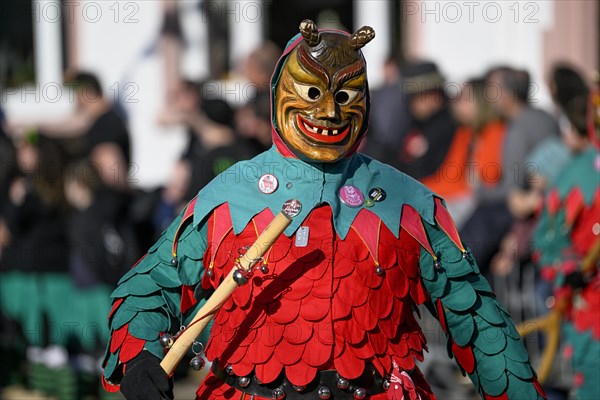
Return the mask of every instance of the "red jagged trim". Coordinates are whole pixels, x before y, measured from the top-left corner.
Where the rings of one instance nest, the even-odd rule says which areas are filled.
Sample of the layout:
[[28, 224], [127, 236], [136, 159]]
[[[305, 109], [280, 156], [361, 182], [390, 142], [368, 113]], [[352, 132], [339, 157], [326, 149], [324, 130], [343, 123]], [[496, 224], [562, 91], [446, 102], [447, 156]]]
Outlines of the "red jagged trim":
[[377, 215], [370, 211], [365, 209], [359, 211], [352, 223], [351, 227], [359, 237], [368, 250], [375, 263], [379, 265], [378, 253], [380, 232], [382, 221]]
[[547, 208], [549, 214], [551, 215], [555, 215], [558, 211], [560, 208], [561, 201], [559, 193], [557, 189], [553, 189], [549, 194], [546, 200]]
[[533, 384], [539, 394], [545, 399], [547, 399], [547, 396], [541, 385], [539, 383], [536, 377], [533, 382]]
[[265, 208], [259, 213], [254, 216], [252, 220], [255, 230], [257, 237], [261, 234], [271, 221], [273, 220], [274, 216], [272, 212], [269, 208]]
[[110, 346], [109, 349], [111, 353], [115, 353], [123, 343], [126, 337], [128, 332], [128, 328], [129, 324], [126, 324], [120, 328], [114, 331], [113, 331], [110, 342]]
[[414, 238], [414, 239], [418, 241], [423, 248], [431, 254], [434, 259], [437, 258], [433, 251], [428, 239], [419, 213], [413, 208], [409, 205], [405, 204], [402, 209], [401, 224], [402, 228]]
[[464, 252], [465, 250], [460, 239], [459, 235], [453, 220], [451, 216], [448, 211], [439, 198], [435, 197], [434, 203], [435, 201], [434, 213], [435, 219], [440, 227], [446, 234], [455, 244], [460, 250]]
[[468, 373], [473, 373], [475, 366], [475, 359], [471, 348], [467, 346], [461, 346], [457, 345], [455, 341], [452, 339], [452, 351], [461, 367]]
[[122, 363], [126, 363], [132, 359], [139, 354], [142, 350], [146, 342], [145, 340], [136, 338], [127, 331], [127, 334], [120, 348], [119, 355], [119, 359]]
[[180, 306], [181, 313], [183, 314], [187, 311], [197, 303], [197, 301], [194, 295], [195, 286], [182, 285], [182, 288]]
[[173, 239], [172, 252], [174, 258], [177, 254], [178, 239], [181, 233], [182, 229], [187, 221], [193, 216], [194, 212], [195, 205], [197, 201], [197, 195], [189, 202], [185, 209], [184, 214], [180, 223], [176, 231]]
[[110, 319], [113, 315], [114, 313], [124, 301], [124, 298], [117, 298], [119, 299], [115, 300], [110, 311], [108, 315], [108, 319]]
[[[208, 221], [208, 245], [204, 256], [204, 260], [210, 260], [209, 262], [208, 269], [212, 269], [216, 256], [219, 247], [230, 230], [233, 229], [232, 221], [229, 209], [228, 203], [223, 203], [214, 209]], [[212, 286], [210, 279], [205, 273], [201, 283], [203, 289], [210, 289]]]
[[447, 334], [447, 328], [445, 315], [441, 301], [439, 298], [436, 302], [436, 306], [438, 314], [438, 319], [441, 326], [445, 334], [446, 332]]
[[101, 383], [105, 391], [112, 393], [115, 393], [119, 391], [120, 389], [119, 385], [114, 385], [105, 380], [105, 378], [103, 374], [101, 378]]
[[570, 227], [574, 222], [577, 218], [584, 206], [584, 199], [582, 191], [579, 187], [575, 187], [574, 189], [570, 191], [565, 200], [565, 224]]
[[510, 400], [507, 394], [507, 392], [502, 393], [500, 396], [492, 396], [484, 392], [484, 396], [485, 400]]

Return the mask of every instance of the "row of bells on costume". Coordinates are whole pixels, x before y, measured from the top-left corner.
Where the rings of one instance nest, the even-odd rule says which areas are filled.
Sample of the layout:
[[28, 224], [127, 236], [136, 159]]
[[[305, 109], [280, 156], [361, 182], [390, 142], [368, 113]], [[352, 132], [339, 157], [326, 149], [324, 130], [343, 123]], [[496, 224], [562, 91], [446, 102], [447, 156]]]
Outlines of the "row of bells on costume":
[[[359, 387], [355, 387], [351, 385], [349, 380], [338, 375], [337, 383], [336, 384], [338, 389], [345, 391], [352, 394], [354, 399], [362, 399], [366, 398], [367, 393], [366, 389]], [[318, 398], [325, 400], [332, 398], [332, 393], [329, 387], [325, 386], [322, 386], [317, 389]], [[273, 390], [272, 399], [281, 400], [286, 398], [286, 394], [283, 388], [280, 387]], [[238, 377], [238, 383], [240, 387], [245, 388], [249, 386], [252, 379], [250, 376], [245, 376], [241, 377]], [[305, 390], [306, 386], [293, 386], [294, 390], [300, 393]], [[384, 391], [390, 388], [390, 381], [386, 379], [383, 382]], [[234, 374], [233, 373], [231, 365], [226, 367], [226, 372], [230, 375]], [[256, 380], [260, 385], [260, 383], [256, 377], [253, 378]]]

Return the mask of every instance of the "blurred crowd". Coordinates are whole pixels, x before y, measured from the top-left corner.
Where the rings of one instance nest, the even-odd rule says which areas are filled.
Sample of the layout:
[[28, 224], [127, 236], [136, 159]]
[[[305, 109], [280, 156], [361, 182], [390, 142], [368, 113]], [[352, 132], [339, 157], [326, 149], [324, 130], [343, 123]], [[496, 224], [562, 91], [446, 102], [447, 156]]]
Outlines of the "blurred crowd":
[[[185, 126], [188, 143], [172, 170], [172, 177], [164, 186], [148, 192], [131, 186], [127, 178], [131, 160], [131, 139], [125, 115], [103, 95], [101, 82], [90, 72], [71, 73], [67, 81], [76, 93], [77, 105], [74, 115], [59, 124], [42, 124], [15, 135], [9, 121], [1, 120], [0, 147], [2, 164], [0, 180], [0, 355], [0, 386], [26, 382], [30, 388], [64, 399], [81, 398], [85, 395], [109, 397], [99, 389], [98, 372], [108, 333], [105, 321], [110, 309], [110, 293], [122, 274], [128, 270], [196, 193], [218, 174], [236, 162], [253, 157], [271, 146], [271, 123], [268, 80], [281, 50], [268, 42], [250, 54], [242, 64], [245, 77], [257, 90], [246, 104], [236, 107], [221, 99], [203, 97], [205, 83], [179, 80], [169, 88], [167, 107], [157, 117], [157, 124]], [[402, 64], [392, 55], [382, 71], [386, 84], [371, 92], [371, 123], [362, 151], [407, 173], [444, 197], [465, 242], [472, 249], [482, 272], [490, 279], [516, 320], [544, 313], [549, 290], [537, 290], [537, 274], [528, 275], [523, 271], [536, 270], [532, 235], [545, 194], [571, 160], [591, 147], [585, 121], [590, 90], [585, 75], [565, 63], [553, 66], [548, 79], [555, 108], [551, 113], [540, 110], [530, 99], [530, 73], [510, 66], [497, 66], [459, 85], [449, 85], [433, 62]], [[569, 389], [558, 381], [557, 396]], [[175, 34], [177, 29], [166, 25], [165, 34]]]

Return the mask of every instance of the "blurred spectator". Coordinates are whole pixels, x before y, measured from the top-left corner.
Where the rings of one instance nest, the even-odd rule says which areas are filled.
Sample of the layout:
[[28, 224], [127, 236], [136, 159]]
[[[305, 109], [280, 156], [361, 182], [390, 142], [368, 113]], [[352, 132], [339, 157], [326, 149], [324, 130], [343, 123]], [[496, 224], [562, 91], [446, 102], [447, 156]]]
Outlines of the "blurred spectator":
[[402, 89], [402, 77], [400, 68], [395, 55], [391, 55], [384, 64], [382, 73], [384, 78], [383, 86], [371, 92], [371, 101], [369, 131], [363, 151], [370, 156], [385, 163], [390, 158], [394, 159], [397, 155], [396, 151], [400, 146], [409, 130], [411, 119], [406, 102], [406, 96]]
[[[9, 199], [9, 188], [10, 184], [17, 174], [18, 172], [16, 156], [16, 150], [11, 139], [7, 136], [4, 128], [5, 124], [4, 115], [2, 110], [0, 107], [0, 158], [1, 162], [0, 167], [0, 220], [2, 216], [4, 208]], [[1, 249], [2, 235], [0, 235], [0, 256], [2, 251]], [[2, 225], [0, 225], [0, 230], [3, 230]]]
[[444, 80], [435, 64], [429, 62], [408, 65], [405, 69], [403, 86], [404, 92], [408, 96], [409, 108], [412, 118], [412, 123], [408, 134], [402, 141], [395, 161], [391, 164], [416, 179], [423, 179], [436, 173], [442, 164], [454, 139], [457, 126], [449, 108], [448, 99], [444, 91]]
[[251, 101], [236, 111], [235, 116], [235, 122], [236, 130], [245, 141], [251, 156], [255, 156], [271, 147], [272, 143], [272, 129], [270, 109], [270, 103], [266, 103], [262, 101]]
[[56, 141], [33, 132], [22, 138], [17, 148], [18, 163], [22, 174], [11, 182], [9, 201], [3, 215], [9, 239], [3, 243], [4, 248], [0, 265], [0, 306], [4, 315], [18, 323], [27, 346], [27, 372], [30, 386], [36, 390], [55, 395], [61, 399], [74, 398], [75, 378], [67, 363], [69, 358], [65, 347], [71, 335], [64, 330], [72, 319], [69, 315], [70, 299], [68, 295], [71, 285], [68, 273], [68, 245], [65, 222], [67, 208], [63, 191], [62, 174], [64, 163], [62, 152]]
[[73, 285], [70, 292], [71, 305], [69, 316], [85, 328], [85, 335], [76, 335], [69, 344], [69, 359], [78, 379], [78, 398], [88, 394], [97, 395], [100, 388], [99, 381], [99, 372], [96, 367], [108, 340], [108, 332], [105, 328], [105, 319], [110, 309], [110, 294], [118, 281], [131, 267], [142, 254], [131, 222], [128, 217], [127, 198], [104, 186], [96, 166], [86, 161], [78, 162], [70, 167], [64, 177], [66, 199], [73, 209], [67, 221], [67, 231], [70, 247], [69, 256], [70, 272]]
[[197, 127], [197, 133], [201, 132], [202, 142], [202, 148], [196, 150], [190, 158], [191, 168], [191, 180], [187, 198], [195, 196], [198, 191], [217, 175], [238, 161], [247, 159], [251, 157], [250, 151], [234, 130], [234, 112], [227, 102], [220, 100], [207, 100], [202, 103], [203, 121]]
[[255, 92], [252, 98], [246, 100], [250, 102], [262, 102], [270, 104], [270, 79], [276, 64], [282, 52], [277, 45], [270, 41], [266, 41], [248, 55], [248, 57], [242, 61], [241, 71], [245, 78], [253, 85]]
[[[510, 193], [526, 190], [528, 179], [534, 166], [526, 164], [527, 157], [537, 144], [548, 138], [559, 136], [558, 123], [548, 114], [529, 105], [530, 78], [528, 72], [507, 67], [500, 67], [491, 70], [487, 75], [486, 91], [495, 109], [507, 122], [507, 129], [503, 147], [501, 174], [500, 180], [493, 188], [482, 184], [476, 191], [477, 208], [463, 228], [461, 234], [465, 243], [473, 248], [475, 257], [484, 274], [488, 272], [491, 259], [496, 252], [502, 238], [510, 228], [513, 217], [508, 202]], [[495, 88], [497, 96], [492, 97], [490, 88]]]
[[49, 136], [56, 138], [69, 138], [82, 137], [84, 144], [80, 156], [88, 158], [99, 167], [102, 180], [106, 185], [123, 189], [127, 186], [127, 175], [131, 159], [131, 149], [129, 132], [123, 120], [103, 95], [103, 91], [97, 76], [87, 72], [77, 72], [68, 77], [69, 82], [75, 90], [76, 102], [76, 108], [75, 113], [65, 120], [57, 123], [48, 123], [39, 126], [39, 130]]
[[587, 86], [581, 74], [573, 67], [566, 63], [561, 62], [554, 65], [550, 74], [549, 85], [551, 95], [554, 102], [557, 107], [557, 110], [563, 113], [565, 108], [572, 99], [580, 97], [584, 93], [588, 91]]
[[158, 119], [158, 123], [162, 125], [185, 125], [188, 139], [186, 147], [182, 155], [182, 159], [190, 159], [191, 153], [202, 146], [200, 135], [202, 134], [195, 131], [195, 122], [200, 118], [202, 99], [201, 100], [202, 84], [193, 81], [183, 80], [179, 84], [174, 92], [170, 96], [170, 101], [166, 110], [159, 115]]
[[217, 175], [238, 161], [253, 157], [252, 147], [247, 146], [247, 143], [238, 136], [233, 128], [234, 118], [234, 112], [227, 102], [220, 100], [204, 100], [200, 105], [199, 112], [189, 114], [186, 119], [196, 139], [186, 153], [186, 157], [176, 163], [172, 178], [160, 194], [153, 211], [153, 223], [157, 232], [160, 233], [164, 228], [164, 224], [169, 223], [179, 212], [185, 204], [195, 196], [199, 190]]
[[494, 176], [488, 173], [488, 167], [492, 164], [499, 168], [505, 128], [485, 96], [485, 84], [483, 79], [472, 79], [464, 84], [461, 91], [452, 103], [452, 111], [459, 125], [454, 138], [442, 166], [435, 175], [426, 178], [421, 181], [435, 192], [445, 198], [448, 207], [455, 221], [456, 225], [460, 228], [472, 213], [474, 208], [473, 187], [479, 185], [494, 186], [497, 182]]
[[103, 285], [115, 286], [119, 279], [142, 254], [128, 218], [127, 198], [105, 186], [101, 180], [96, 166], [86, 161], [81, 161], [71, 166], [65, 177], [65, 196], [73, 210], [68, 220], [68, 228], [69, 242], [72, 246], [71, 253], [70, 270], [76, 286], [83, 289]]

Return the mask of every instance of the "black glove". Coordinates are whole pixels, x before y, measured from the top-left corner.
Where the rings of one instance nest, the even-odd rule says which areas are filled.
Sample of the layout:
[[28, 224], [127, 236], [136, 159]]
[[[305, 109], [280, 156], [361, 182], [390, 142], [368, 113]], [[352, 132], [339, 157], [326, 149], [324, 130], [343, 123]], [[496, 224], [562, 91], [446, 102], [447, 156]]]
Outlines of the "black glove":
[[162, 400], [164, 399], [173, 400], [173, 382], [161, 367], [159, 358], [144, 350], [127, 364], [124, 377], [121, 382], [121, 392], [127, 400]]
[[565, 276], [565, 282], [566, 284], [574, 289], [577, 289], [582, 288], [586, 286], [589, 280], [581, 271], [574, 271]]

